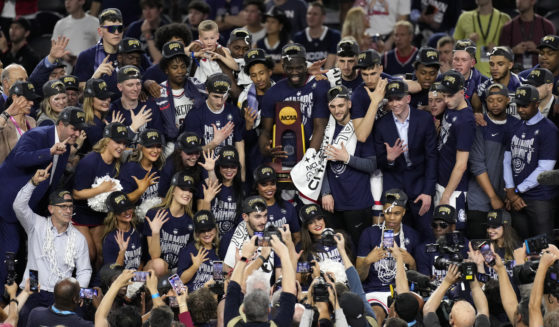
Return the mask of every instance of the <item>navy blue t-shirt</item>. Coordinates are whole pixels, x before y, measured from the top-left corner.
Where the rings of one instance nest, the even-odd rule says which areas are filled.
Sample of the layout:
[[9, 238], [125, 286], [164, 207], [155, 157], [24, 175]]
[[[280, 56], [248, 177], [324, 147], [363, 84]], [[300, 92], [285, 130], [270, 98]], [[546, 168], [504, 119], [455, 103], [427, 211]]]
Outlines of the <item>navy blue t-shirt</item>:
[[221, 147], [227, 145], [234, 146], [236, 142], [239, 142], [243, 140], [244, 130], [244, 121], [241, 116], [239, 109], [231, 104], [227, 103], [225, 105], [221, 110], [216, 112], [211, 110], [205, 101], [204, 106], [194, 108], [189, 111], [184, 122], [183, 127], [185, 131], [193, 132], [201, 136], [203, 144], [208, 144], [214, 139], [214, 132], [212, 124], [215, 124], [218, 129], [223, 128], [229, 121], [233, 122], [235, 126], [233, 131], [219, 146], [214, 149], [216, 153], [219, 153]]
[[300, 106], [305, 136], [307, 140], [312, 136], [313, 130], [313, 119], [318, 118], [328, 118], [330, 114], [327, 105], [327, 93], [330, 88], [329, 82], [325, 80], [317, 81], [313, 78], [309, 77], [305, 85], [299, 88], [294, 88], [289, 85], [287, 79], [283, 79], [270, 88], [263, 97], [262, 112], [262, 117], [267, 118], [275, 118], [276, 103], [286, 101], [293, 101], [300, 102]]
[[[115, 166], [115, 161], [111, 164], [106, 164], [99, 153], [95, 152], [90, 152], [78, 162], [74, 176], [74, 189], [79, 191], [84, 189], [88, 189], [92, 188], [92, 185], [97, 177], [109, 176], [116, 179], [117, 172]], [[86, 200], [75, 200], [75, 214], [73, 221], [80, 225], [96, 226], [104, 224], [103, 223], [106, 213], [95, 211], [89, 207]]]
[[[371, 102], [370, 97], [365, 89], [366, 85], [363, 81], [362, 83], [352, 89], [352, 93], [351, 98], [352, 105], [350, 113], [352, 119], [363, 118], [366, 114], [368, 109]], [[381, 118], [386, 112], [380, 107], [376, 115], [375, 120]], [[381, 78], [384, 78], [390, 81], [394, 79], [393, 77], [384, 73], [381, 73]]]
[[[527, 125], [524, 120], [513, 133], [508, 149], [511, 153], [511, 162], [514, 184], [519, 185], [537, 168], [539, 160], [557, 160], [558, 156], [559, 140], [559, 133], [557, 128], [548, 118], [544, 118], [534, 125]], [[523, 198], [538, 200], [549, 200], [554, 198], [557, 194], [557, 186], [545, 186], [541, 184], [521, 194]]]
[[142, 82], [144, 82], [147, 80], [153, 80], [157, 83], [160, 84], [167, 80], [167, 75], [162, 71], [160, 66], [158, 65], [160, 64], [153, 64], [145, 71], [142, 77]]
[[[365, 292], [384, 292], [389, 291], [389, 285], [395, 283], [396, 267], [396, 263], [393, 257], [389, 256], [371, 264], [367, 278], [362, 282]], [[357, 254], [358, 257], [365, 257], [376, 247], [381, 246], [382, 226], [375, 225], [369, 227], [364, 230], [360, 238]], [[418, 263], [415, 254], [420, 243], [420, 239], [416, 231], [406, 225], [402, 225], [402, 229], [404, 233], [404, 238], [405, 248], [416, 260], [416, 266]], [[400, 242], [400, 233], [394, 235], [394, 239], [400, 248], [404, 247]]]
[[[208, 254], [206, 258], [210, 259], [202, 263], [197, 271], [190, 281], [186, 284], [190, 292], [203, 287], [205, 283], [213, 277], [213, 261], [219, 261], [220, 259], [217, 255], [215, 247], [208, 251]], [[193, 241], [186, 246], [182, 248], [179, 253], [177, 272], [179, 276], [186, 270], [192, 266], [192, 261], [191, 254], [197, 257], [198, 251]]]
[[[164, 198], [171, 186], [171, 180], [174, 175], [178, 170], [175, 165], [175, 159], [173, 154], [172, 156], [167, 158], [165, 164], [160, 172], [160, 177], [158, 187], [158, 191], [159, 197]], [[193, 177], [195, 181], [194, 200], [193, 198], [194, 204], [196, 199], [203, 197], [203, 193], [200, 194], [199, 183], [202, 179], [202, 175], [203, 169], [198, 168], [201, 166], [196, 166], [194, 167], [188, 167], [185, 169], [183, 171]]]
[[[168, 221], [163, 224], [160, 233], [160, 244], [161, 252], [160, 256], [164, 261], [168, 263], [170, 269], [177, 267], [180, 250], [193, 240], [194, 227], [192, 218], [186, 213], [180, 217], [173, 217], [169, 209], [164, 209], [167, 213]], [[144, 228], [143, 235], [147, 237], [152, 237], [152, 232], [147, 219], [144, 222]], [[157, 213], [162, 208], [151, 208], [145, 215], [150, 218], [148, 219], [153, 220]]]
[[[136, 116], [142, 109], [145, 105], [145, 110], [151, 110], [151, 120], [146, 125], [142, 126], [138, 132], [140, 132], [148, 128], [156, 129], [163, 132], [163, 128], [162, 123], [160, 116], [160, 112], [159, 108], [154, 101], [150, 99], [146, 102], [138, 102], [138, 106], [132, 110]], [[109, 111], [107, 116], [112, 118], [113, 112], [121, 113], [124, 119], [123, 125], [130, 126], [132, 123], [132, 119], [131, 110], [126, 109], [122, 106], [122, 102], [121, 97], [115, 101], [111, 103]]]
[[[273, 48], [267, 41], [266, 37], [265, 37], [256, 42], [256, 47], [265, 50], [266, 54], [276, 63], [281, 63], [282, 58], [281, 57], [281, 51], [283, 47], [288, 43], [279, 41]], [[272, 74], [272, 79], [276, 82], [284, 78], [284, 74]]]
[[[135, 228], [131, 228], [130, 231], [124, 233], [124, 241], [130, 237], [127, 249], [125, 253], [124, 264], [124, 269], [137, 269], [140, 267], [142, 259], [142, 235]], [[103, 242], [103, 265], [109, 264], [114, 264], [117, 260], [120, 249], [115, 239], [117, 231], [116, 229], [107, 234]]]
[[[456, 155], [457, 151], [462, 151], [469, 152], [473, 143], [475, 135], [475, 121], [472, 108], [468, 107], [461, 110], [446, 110], [441, 124], [441, 128], [439, 133], [438, 152], [438, 176], [437, 183], [442, 186], [446, 187], [450, 178], [453, 169], [456, 163]], [[467, 191], [468, 179], [468, 174], [464, 173], [455, 191]]]
[[342, 85], [346, 86], [352, 93], [354, 89], [355, 89], [361, 84], [363, 83], [363, 78], [362, 80], [361, 74], [357, 74], [359, 75], [353, 80], [349, 81], [345, 80], [342, 78], [340, 78]]
[[[306, 259], [309, 263], [310, 261], [314, 260], [320, 263], [326, 260], [330, 260], [344, 264], [338, 249], [337, 246], [330, 247], [324, 246], [319, 240], [314, 242], [312, 246], [315, 253], [310, 255]], [[296, 251], [298, 252], [302, 250], [301, 242], [296, 245]], [[304, 258], [301, 260], [306, 260]]]
[[[123, 165], [120, 172], [118, 179], [119, 179], [123, 188], [122, 191], [128, 194], [134, 191], [138, 188], [136, 181], [132, 178], [133, 176], [139, 179], [143, 179], [148, 172], [144, 169], [139, 162], [131, 161]], [[159, 182], [157, 178], [154, 184], [149, 186], [136, 203], [136, 205], [140, 205], [142, 201], [151, 198], [158, 197], [158, 184]], [[159, 169], [158, 171], [155, 166], [149, 171], [149, 174], [156, 172], [155, 176], [159, 176]]]
[[[338, 161], [328, 161], [326, 170], [326, 174], [332, 195], [334, 199], [334, 207], [336, 211], [360, 210], [371, 206], [373, 202], [370, 185], [370, 174], [354, 169], [342, 162]], [[366, 158], [371, 157], [375, 155], [373, 137], [372, 132], [365, 142], [357, 142], [354, 154], [355, 157]], [[334, 134], [334, 139], [344, 127], [336, 123]]]
[[215, 217], [216, 223], [218, 227], [219, 235], [222, 236], [235, 228], [239, 221], [239, 217], [237, 215], [237, 203], [236, 201], [233, 187], [222, 185], [221, 190], [216, 196], [213, 200], [211, 204], [211, 210]]
[[284, 225], [284, 224], [288, 224], [291, 232], [295, 233], [300, 231], [300, 226], [297, 213], [293, 205], [287, 201], [283, 201], [283, 208], [277, 202], [272, 205], [267, 207], [268, 218], [268, 222], [274, 226], [278, 228]]
[[313, 62], [327, 58], [328, 54], [337, 55], [337, 45], [341, 38], [340, 32], [338, 30], [329, 28], [324, 25], [324, 30], [319, 38], [313, 38], [310, 36], [308, 27], [296, 33], [293, 38], [293, 42], [298, 43], [304, 46], [306, 50], [306, 57], [307, 61]]

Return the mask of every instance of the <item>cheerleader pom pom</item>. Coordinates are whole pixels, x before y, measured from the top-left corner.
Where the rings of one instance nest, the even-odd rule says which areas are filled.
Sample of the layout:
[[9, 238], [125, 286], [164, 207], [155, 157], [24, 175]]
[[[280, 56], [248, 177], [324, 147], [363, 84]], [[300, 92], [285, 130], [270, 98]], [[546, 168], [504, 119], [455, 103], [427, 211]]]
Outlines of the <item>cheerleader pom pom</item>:
[[101, 177], [97, 177], [92, 185], [92, 189], [100, 185], [104, 182], [109, 181], [116, 183], [113, 191], [101, 193], [93, 197], [88, 199], [88, 206], [95, 211], [104, 213], [108, 213], [108, 208], [106, 204], [106, 200], [110, 194], [114, 191], [119, 191], [123, 189], [121, 184], [119, 180], [109, 177], [108, 175]]
[[161, 202], [161, 198], [157, 197], [151, 197], [153, 198], [144, 199], [140, 205], [136, 207], [135, 213], [141, 223], [145, 218], [146, 214], [148, 210], [160, 204]]
[[336, 261], [330, 259], [326, 259], [326, 260], [319, 262], [320, 270], [325, 273], [333, 273], [335, 277], [336, 282], [339, 282], [344, 283], [347, 281], [347, 277], [343, 264], [340, 263]]

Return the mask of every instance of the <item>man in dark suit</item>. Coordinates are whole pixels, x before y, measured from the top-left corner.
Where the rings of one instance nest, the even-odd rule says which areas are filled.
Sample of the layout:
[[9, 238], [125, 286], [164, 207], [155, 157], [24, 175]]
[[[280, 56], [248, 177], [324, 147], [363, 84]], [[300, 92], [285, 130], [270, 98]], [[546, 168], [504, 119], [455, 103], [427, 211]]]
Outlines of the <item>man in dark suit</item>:
[[410, 224], [421, 234], [423, 241], [432, 240], [433, 234], [430, 226], [432, 214], [432, 196], [435, 191], [437, 158], [436, 145], [437, 138], [433, 120], [429, 113], [409, 106], [411, 100], [406, 83], [395, 79], [387, 85], [385, 96], [388, 101], [387, 105], [392, 113], [384, 116], [375, 124], [374, 133], [375, 146], [378, 166], [383, 171], [383, 189], [401, 189], [409, 195], [408, 205], [410, 209], [406, 219], [414, 219]]
[[[17, 193], [31, 178], [37, 169], [43, 169], [53, 162], [51, 178], [39, 183], [33, 193], [28, 205], [34, 210], [37, 210], [39, 204], [45, 195], [56, 188], [58, 183], [64, 172], [68, 159], [71, 147], [75, 142], [81, 131], [85, 126], [85, 114], [82, 109], [75, 107], [67, 107], [61, 112], [56, 125], [35, 128], [23, 134], [14, 148], [0, 167], [0, 262], [4, 262], [5, 252], [18, 252], [20, 240], [19, 232], [21, 230], [12, 206]], [[6, 265], [0, 264], [0, 285], [3, 285], [7, 274]]]

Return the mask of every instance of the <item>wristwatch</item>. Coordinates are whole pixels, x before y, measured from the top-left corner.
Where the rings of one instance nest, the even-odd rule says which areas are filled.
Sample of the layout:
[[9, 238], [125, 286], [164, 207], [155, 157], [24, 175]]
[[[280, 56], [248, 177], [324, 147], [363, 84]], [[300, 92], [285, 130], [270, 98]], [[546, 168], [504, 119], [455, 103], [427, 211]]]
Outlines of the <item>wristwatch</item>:
[[240, 258], [240, 261], [245, 262], [245, 263], [249, 260], [247, 258], [243, 256], [243, 257]]
[[1, 115], [6, 121], [12, 116], [6, 111], [2, 111], [4, 112], [0, 113], [0, 117]]

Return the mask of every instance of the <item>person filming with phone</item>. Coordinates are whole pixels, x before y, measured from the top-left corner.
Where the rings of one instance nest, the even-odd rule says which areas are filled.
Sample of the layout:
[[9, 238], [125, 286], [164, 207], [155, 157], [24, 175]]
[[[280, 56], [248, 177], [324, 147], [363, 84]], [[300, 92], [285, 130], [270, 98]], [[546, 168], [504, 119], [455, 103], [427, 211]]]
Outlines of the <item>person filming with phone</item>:
[[380, 225], [376, 225], [366, 228], [361, 235], [357, 253], [356, 267], [363, 284], [367, 299], [372, 306], [378, 321], [382, 322], [388, 313], [387, 298], [391, 294], [389, 285], [394, 283], [396, 272], [396, 263], [389, 249], [393, 247], [394, 241], [401, 248], [404, 263], [411, 269], [416, 269], [415, 253], [420, 241], [417, 232], [401, 222], [406, 211], [407, 195], [401, 189], [391, 189], [385, 192], [383, 199], [384, 222]]

